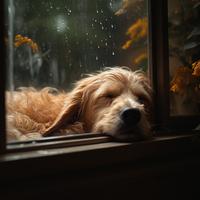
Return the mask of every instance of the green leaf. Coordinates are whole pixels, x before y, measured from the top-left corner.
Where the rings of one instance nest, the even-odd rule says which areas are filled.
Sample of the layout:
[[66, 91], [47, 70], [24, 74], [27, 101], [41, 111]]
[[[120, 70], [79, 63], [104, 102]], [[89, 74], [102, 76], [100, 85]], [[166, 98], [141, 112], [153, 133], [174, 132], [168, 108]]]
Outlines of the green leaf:
[[194, 36], [200, 35], [200, 27], [195, 27], [192, 31], [188, 36], [187, 39], [189, 39], [193, 37]]
[[192, 41], [194, 42], [190, 42], [184, 45], [184, 50], [189, 50], [194, 48], [200, 45], [200, 42], [196, 42]]

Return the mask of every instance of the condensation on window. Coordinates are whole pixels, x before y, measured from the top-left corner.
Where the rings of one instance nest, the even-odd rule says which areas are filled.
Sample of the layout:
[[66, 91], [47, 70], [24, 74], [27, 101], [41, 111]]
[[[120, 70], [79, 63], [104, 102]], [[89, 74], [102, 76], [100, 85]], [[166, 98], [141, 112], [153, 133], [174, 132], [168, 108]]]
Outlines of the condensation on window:
[[83, 74], [92, 72], [103, 69], [104, 67], [127, 66], [133, 69], [142, 68], [145, 72], [147, 69], [147, 3], [145, 0], [61, 0], [57, 1], [51, 0], [7, 0], [5, 9], [7, 14], [6, 21], [7, 34], [5, 38], [7, 49], [7, 90], [14, 90], [20, 87], [32, 87], [41, 88], [47, 86], [66, 89], [70, 88], [72, 83], [81, 78]]

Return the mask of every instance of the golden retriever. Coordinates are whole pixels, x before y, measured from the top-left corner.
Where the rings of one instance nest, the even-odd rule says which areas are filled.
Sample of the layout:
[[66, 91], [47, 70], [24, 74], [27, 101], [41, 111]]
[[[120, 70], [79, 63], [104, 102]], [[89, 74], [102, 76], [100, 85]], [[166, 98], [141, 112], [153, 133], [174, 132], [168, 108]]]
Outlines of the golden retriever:
[[139, 71], [134, 72], [125, 67], [113, 67], [88, 76], [76, 82], [74, 89], [70, 93], [60, 92], [52, 88], [45, 88], [39, 91], [33, 88], [23, 88], [19, 91], [7, 92], [6, 96], [7, 100], [7, 129], [8, 141], [17, 140], [33, 139], [44, 136], [55, 135], [64, 135], [89, 132], [94, 133], [105, 133], [112, 136], [116, 139], [121, 140], [135, 140], [143, 138], [148, 138], [151, 136], [150, 125], [150, 109], [152, 104], [151, 93], [151, 88], [148, 79], [143, 72]]

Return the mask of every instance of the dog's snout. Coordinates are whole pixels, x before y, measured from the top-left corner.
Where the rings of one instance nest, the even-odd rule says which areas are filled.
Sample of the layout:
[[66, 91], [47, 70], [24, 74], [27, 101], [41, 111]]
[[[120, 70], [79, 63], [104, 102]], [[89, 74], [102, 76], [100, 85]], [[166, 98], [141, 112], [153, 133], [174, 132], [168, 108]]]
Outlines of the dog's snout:
[[129, 126], [131, 125], [135, 125], [139, 122], [141, 118], [141, 114], [139, 109], [135, 108], [127, 108], [123, 110], [120, 115], [121, 120], [127, 125]]

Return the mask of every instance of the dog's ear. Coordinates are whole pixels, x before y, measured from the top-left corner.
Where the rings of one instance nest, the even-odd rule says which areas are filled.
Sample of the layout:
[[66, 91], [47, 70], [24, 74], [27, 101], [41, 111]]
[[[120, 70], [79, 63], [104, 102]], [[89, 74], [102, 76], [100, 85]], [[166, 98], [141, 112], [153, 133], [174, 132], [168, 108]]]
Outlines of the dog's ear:
[[64, 124], [69, 124], [73, 123], [73, 122], [77, 116], [77, 115], [79, 111], [81, 100], [82, 93], [81, 91], [77, 91], [75, 92], [71, 92], [66, 98], [64, 101], [64, 104], [61, 111], [49, 128], [47, 128], [43, 134], [43, 136], [46, 136], [50, 134], [56, 130], [58, 130]]
[[76, 83], [74, 88], [71, 92], [66, 95], [66, 99], [65, 99], [63, 107], [61, 111], [52, 124], [43, 132], [43, 136], [45, 136], [49, 135], [63, 126], [71, 125], [72, 124], [80, 119], [81, 112], [83, 109], [87, 97], [85, 96], [88, 96], [88, 91], [90, 90], [87, 88], [92, 86], [94, 78], [91, 76], [81, 80]]

